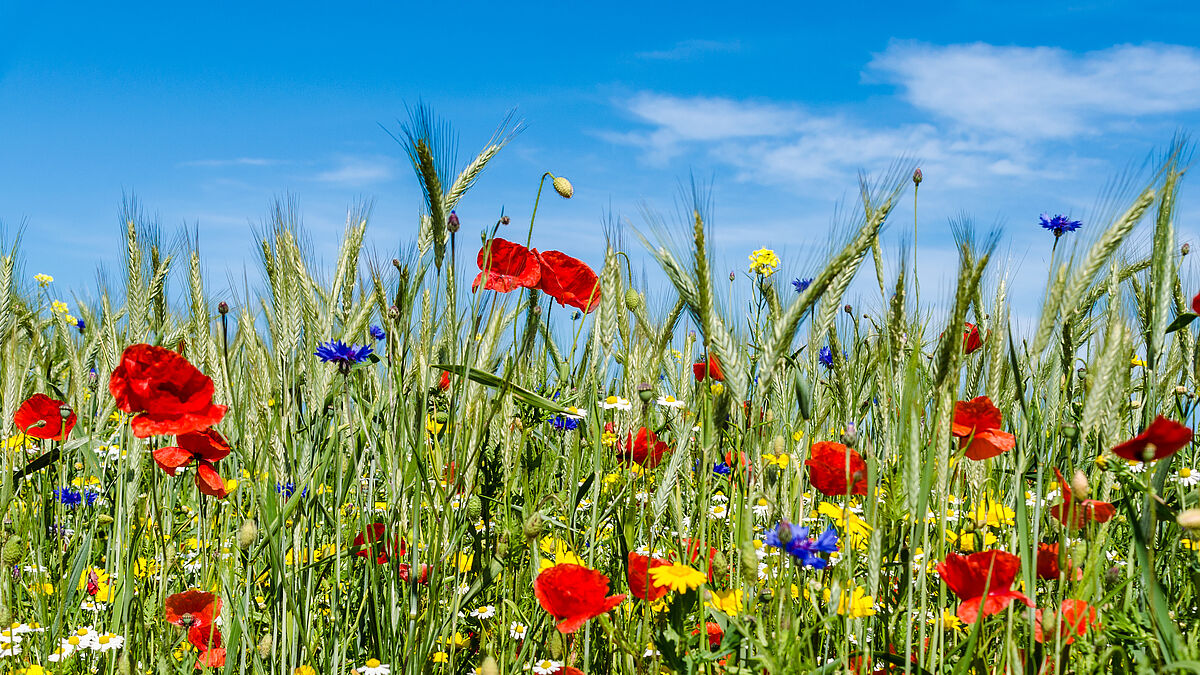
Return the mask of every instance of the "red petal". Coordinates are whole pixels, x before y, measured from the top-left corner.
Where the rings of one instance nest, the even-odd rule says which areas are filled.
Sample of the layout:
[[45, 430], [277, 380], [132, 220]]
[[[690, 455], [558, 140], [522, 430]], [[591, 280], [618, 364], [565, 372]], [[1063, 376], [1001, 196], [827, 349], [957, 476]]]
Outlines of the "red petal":
[[195, 481], [198, 488], [202, 493], [221, 499], [225, 498], [229, 494], [226, 490], [224, 481], [212, 465], [206, 461], [200, 460], [198, 464]]
[[178, 474], [180, 469], [191, 464], [193, 460], [192, 454], [183, 448], [172, 446], [155, 449], [152, 454], [156, 463], [169, 475], [174, 476]]

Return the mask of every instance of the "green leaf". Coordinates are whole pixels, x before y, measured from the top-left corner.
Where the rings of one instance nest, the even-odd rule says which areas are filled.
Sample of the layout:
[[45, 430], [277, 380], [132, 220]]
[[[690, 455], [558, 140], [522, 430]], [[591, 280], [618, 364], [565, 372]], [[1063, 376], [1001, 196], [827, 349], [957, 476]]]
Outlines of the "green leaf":
[[482, 385], [494, 388], [502, 392], [511, 393], [517, 400], [529, 405], [559, 414], [568, 412], [566, 408], [549, 399], [543, 397], [498, 376], [492, 373], [467, 366], [447, 364], [434, 364], [429, 367], [439, 371], [447, 371], [467, 378]]
[[1165, 333], [1169, 334], [1184, 328], [1186, 327], [1197, 318], [1196, 314], [1186, 312], [1177, 316], [1166, 329]]

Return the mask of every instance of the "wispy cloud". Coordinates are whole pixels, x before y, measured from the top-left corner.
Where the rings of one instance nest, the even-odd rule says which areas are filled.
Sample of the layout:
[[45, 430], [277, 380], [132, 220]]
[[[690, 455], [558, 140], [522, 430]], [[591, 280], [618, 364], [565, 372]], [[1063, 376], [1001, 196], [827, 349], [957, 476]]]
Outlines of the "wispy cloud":
[[868, 64], [864, 79], [898, 85], [904, 99], [914, 106], [969, 130], [1034, 139], [1056, 139], [1107, 132], [1113, 124], [1134, 121], [1139, 117], [1200, 110], [1200, 49], [1165, 44], [1123, 45], [1078, 54], [1054, 47], [996, 46], [982, 43], [940, 46], [916, 42], [894, 42]]
[[217, 168], [244, 166], [257, 167], [276, 166], [288, 163], [283, 160], [265, 158], [247, 157], [238, 157], [240, 158], [220, 159], [206, 159], [181, 162], [178, 166], [185, 167], [194, 167]]
[[341, 156], [336, 161], [336, 165], [326, 170], [321, 171], [314, 176], [314, 180], [321, 182], [334, 183], [358, 187], [368, 186], [389, 180], [394, 174], [395, 161], [391, 158], [379, 156]]
[[[1103, 131], [1107, 138], [1144, 142], [1161, 137], [1163, 128], [1178, 125], [1180, 115], [1200, 111], [1200, 50], [1172, 45], [1121, 46], [1079, 54], [1051, 47], [1004, 47], [982, 44], [940, 46], [910, 42], [893, 42], [883, 53], [875, 55], [863, 73], [864, 80], [897, 85], [898, 97], [878, 99], [867, 112], [850, 106], [814, 111], [795, 102], [673, 96], [645, 91], [617, 103], [638, 125], [635, 129], [604, 134], [608, 140], [637, 147], [648, 164], [661, 165], [682, 156], [734, 168], [738, 179], [769, 185], [790, 185], [799, 191], [817, 191], [834, 182], [843, 183], [861, 168], [886, 166], [899, 157], [919, 158], [927, 173], [937, 172], [947, 187], [981, 185], [997, 179], [1033, 180], [1060, 179], [1095, 163], [1082, 139]], [[922, 113], [921, 121], [902, 123], [890, 121], [910, 117], [913, 107]]]
[[737, 41], [723, 41], [694, 39], [677, 42], [671, 49], [639, 52], [635, 55], [640, 59], [655, 60], [666, 60], [679, 61], [692, 59], [706, 54], [737, 51], [741, 44]]

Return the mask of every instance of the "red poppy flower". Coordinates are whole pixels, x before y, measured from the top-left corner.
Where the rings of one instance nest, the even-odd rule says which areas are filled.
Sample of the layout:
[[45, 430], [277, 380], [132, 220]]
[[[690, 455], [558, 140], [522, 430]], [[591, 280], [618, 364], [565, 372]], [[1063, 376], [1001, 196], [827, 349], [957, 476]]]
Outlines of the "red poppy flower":
[[1062, 488], [1062, 502], [1051, 507], [1050, 512], [1052, 516], [1072, 529], [1080, 529], [1090, 522], [1104, 523], [1111, 519], [1116, 513], [1115, 505], [1107, 502], [1090, 499], [1078, 500], [1074, 498], [1070, 485], [1063, 477], [1060, 471], [1055, 467], [1055, 471]]
[[[1037, 576], [1042, 579], [1049, 580], [1057, 580], [1062, 572], [1059, 562], [1059, 544], [1039, 543], [1037, 554]], [[1077, 581], [1082, 578], [1082, 570], [1074, 567], [1069, 557], [1066, 561], [1066, 570], [1070, 573], [1073, 569]]]
[[937, 570], [945, 583], [962, 601], [957, 611], [957, 617], [968, 623], [973, 623], [981, 613], [986, 616], [1002, 612], [1016, 599], [1031, 607], [1035, 606], [1025, 595], [1011, 588], [1020, 567], [1020, 558], [1004, 551], [990, 550], [964, 556], [950, 552], [944, 561], [937, 565]]
[[189, 629], [195, 626], [204, 627], [210, 625], [220, 613], [222, 600], [212, 593], [196, 589], [191, 589], [184, 592], [170, 595], [165, 599], [164, 618], [170, 623]]
[[536, 253], [541, 262], [541, 278], [536, 287], [552, 297], [561, 305], [569, 305], [589, 313], [598, 307], [601, 296], [601, 290], [597, 275], [583, 262], [558, 251], [551, 251]]
[[389, 553], [393, 553], [398, 556], [403, 556], [407, 553], [405, 543], [396, 535], [391, 542], [386, 541], [386, 523], [378, 522], [369, 525], [365, 531], [358, 533], [353, 542], [356, 556], [367, 557], [375, 553], [376, 564], [386, 564], [389, 559]]
[[1191, 305], [1194, 313], [1200, 314], [1200, 294], [1197, 294], [1193, 299]]
[[552, 675], [584, 675], [583, 672], [575, 668], [568, 666], [561, 666], [550, 674]]
[[963, 349], [965, 354], [970, 354], [979, 349], [983, 343], [980, 333], [976, 325], [968, 322], [964, 322], [964, 336]]
[[165, 447], [154, 450], [152, 456], [157, 464], [170, 475], [175, 476], [184, 468], [195, 462], [216, 462], [230, 454], [230, 446], [216, 429], [209, 428], [203, 431], [181, 434], [176, 437], [177, 446]]
[[635, 439], [630, 433], [622, 447], [618, 451], [618, 459], [623, 462], [630, 461], [651, 469], [656, 467], [661, 462], [664, 455], [672, 450], [665, 442], [660, 441], [655, 433], [645, 427], [641, 427]]
[[202, 627], [194, 626], [188, 630], [188, 640], [199, 652], [195, 667], [197, 669], [202, 669], [206, 667], [219, 668], [225, 666], [226, 656], [226, 651], [222, 644], [222, 638], [219, 628], [215, 626]]
[[509, 292], [518, 288], [536, 288], [541, 277], [541, 264], [537, 252], [526, 247], [500, 238], [495, 238], [481, 248], [477, 256], [477, 264], [481, 271], [474, 280], [472, 288], [477, 289], [482, 281], [485, 289], [501, 292]]
[[143, 344], [137, 344], [126, 348], [117, 367], [110, 378], [109, 389], [119, 409], [127, 413], [137, 413], [130, 424], [136, 437], [143, 438], [156, 435], [177, 435], [205, 429], [219, 422], [226, 412], [226, 407], [213, 404], [214, 386], [212, 380], [176, 352], [164, 348]]
[[[683, 538], [682, 542], [686, 550], [687, 557], [690, 565], [697, 566], [700, 557], [701, 549], [701, 542], [699, 539]], [[707, 566], [708, 572], [708, 579], [710, 583], [714, 582], [715, 560], [718, 552], [716, 548], [710, 546], [708, 552]]]
[[986, 395], [967, 401], [957, 401], [951, 431], [954, 436], [960, 438], [960, 449], [965, 449], [965, 457], [974, 460], [982, 460], [997, 456], [1015, 448], [1015, 435], [1001, 430], [1002, 414]]
[[609, 585], [609, 578], [600, 572], [575, 564], [557, 564], [542, 571], [533, 582], [535, 596], [544, 610], [558, 621], [557, 628], [561, 633], [572, 633], [590, 619], [610, 611], [623, 601], [627, 595], [606, 596]]
[[224, 479], [220, 476], [213, 464], [205, 460], [199, 460], [197, 467], [197, 471], [195, 477], [195, 483], [200, 492], [217, 498], [222, 499], [228, 496], [228, 492], [226, 488]]
[[450, 388], [450, 375], [448, 371], [442, 371], [441, 375], [439, 380], [438, 387], [441, 391], [448, 391]]
[[1160, 415], [1139, 435], [1113, 448], [1112, 453], [1128, 460], [1139, 461], [1154, 461], [1173, 455], [1192, 441], [1193, 433], [1190, 428]]
[[398, 575], [402, 581], [424, 585], [429, 583], [430, 566], [426, 564], [420, 564], [418, 573], [414, 578], [411, 573], [411, 565], [407, 563], [400, 563], [398, 566]]
[[[1076, 637], [1083, 637], [1091, 626], [1101, 627], [1097, 620], [1097, 609], [1084, 601], [1076, 599], [1065, 599], [1058, 613], [1059, 620], [1058, 633], [1064, 636], [1063, 644], [1069, 645], [1073, 643]], [[1034, 626], [1035, 638], [1038, 642], [1053, 642], [1057, 639], [1055, 633], [1046, 634], [1043, 624], [1043, 610], [1039, 609], [1035, 614], [1035, 622]]]
[[14, 415], [13, 421], [16, 428], [28, 436], [46, 440], [65, 440], [76, 423], [78, 416], [67, 408], [68, 413], [64, 420], [63, 413], [65, 402], [53, 399], [42, 393], [37, 393], [23, 402]]
[[672, 564], [667, 561], [639, 554], [635, 552], [629, 552], [627, 558], [627, 579], [631, 594], [635, 597], [652, 603], [664, 596], [671, 589], [656, 585], [649, 576], [649, 570], [655, 567], [666, 566]]
[[[710, 621], [705, 623], [705, 630], [710, 650], [719, 646], [723, 639], [724, 632], [719, 624]], [[696, 635], [700, 633], [700, 629], [696, 628], [691, 634]]]
[[815, 444], [811, 447], [809, 457], [805, 462], [809, 475], [809, 481], [818, 491], [827, 496], [852, 494], [867, 495], [867, 467], [865, 462], [857, 452], [840, 443], [823, 441]]
[[718, 358], [713, 354], [709, 354], [707, 358], [703, 358], [693, 365], [693, 372], [697, 382], [703, 381], [706, 376], [710, 377], [715, 381], [724, 381], [724, 376]]

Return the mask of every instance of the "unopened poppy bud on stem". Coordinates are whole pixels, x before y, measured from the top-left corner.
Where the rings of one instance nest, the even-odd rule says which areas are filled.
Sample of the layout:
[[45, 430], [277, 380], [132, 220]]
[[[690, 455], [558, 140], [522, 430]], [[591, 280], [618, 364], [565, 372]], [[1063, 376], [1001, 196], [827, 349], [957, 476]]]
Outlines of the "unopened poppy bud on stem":
[[1070, 484], [1071, 491], [1075, 498], [1081, 500], [1087, 499], [1090, 491], [1090, 488], [1087, 476], [1082, 471], [1076, 470]]
[[554, 176], [552, 183], [554, 188], [557, 193], [564, 198], [568, 199], [573, 196], [573, 186], [569, 180], [564, 177], [558, 176]]
[[256, 523], [253, 519], [246, 519], [238, 531], [237, 536], [237, 543], [240, 549], [245, 550], [249, 548], [257, 540], [258, 532], [258, 527]]
[[1182, 527], [1192, 530], [1196, 530], [1200, 529], [1200, 508], [1191, 508], [1183, 511], [1178, 514], [1176, 519], [1178, 524]]
[[633, 289], [628, 289], [625, 294], [625, 303], [627, 308], [631, 311], [635, 311], [641, 306], [641, 298], [638, 292]]

